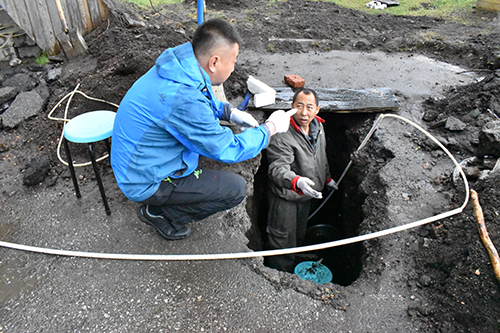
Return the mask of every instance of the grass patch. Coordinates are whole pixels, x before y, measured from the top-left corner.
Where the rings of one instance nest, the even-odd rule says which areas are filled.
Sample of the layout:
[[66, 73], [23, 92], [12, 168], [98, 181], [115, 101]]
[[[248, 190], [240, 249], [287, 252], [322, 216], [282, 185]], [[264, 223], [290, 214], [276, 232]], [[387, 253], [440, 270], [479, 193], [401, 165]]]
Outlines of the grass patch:
[[473, 11], [473, 7], [477, 2], [477, 0], [400, 0], [398, 6], [390, 6], [383, 10], [371, 9], [367, 8], [366, 5], [370, 0], [322, 0], [325, 2], [332, 2], [341, 6], [366, 12], [372, 14], [379, 14], [384, 13], [399, 16], [427, 16], [458, 21], [463, 21], [463, 15]]
[[[457, 21], [463, 23], [468, 23], [464, 17], [467, 17], [473, 10], [477, 0], [400, 0], [399, 6], [391, 6], [383, 10], [371, 9], [367, 8], [365, 4], [371, 0], [309, 0], [313, 1], [332, 2], [338, 5], [348, 8], [363, 11], [372, 14], [387, 14], [399, 16], [427, 16]], [[118, 0], [122, 2], [128, 2], [136, 4], [139, 8], [147, 9], [151, 9], [151, 1], [154, 7], [159, 6], [181, 3], [183, 0]], [[278, 2], [283, 2], [287, 0], [268, 0], [268, 6]]]
[[40, 56], [35, 59], [35, 63], [42, 66], [48, 63], [49, 62], [49, 58], [47, 54], [45, 53], [41, 53]]

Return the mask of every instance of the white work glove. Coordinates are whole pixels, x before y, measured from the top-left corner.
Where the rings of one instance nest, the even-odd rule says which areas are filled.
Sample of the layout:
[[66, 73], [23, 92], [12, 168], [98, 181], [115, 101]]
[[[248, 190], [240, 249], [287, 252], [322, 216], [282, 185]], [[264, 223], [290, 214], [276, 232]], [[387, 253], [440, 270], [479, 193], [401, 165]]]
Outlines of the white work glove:
[[322, 197], [322, 193], [317, 191], [312, 188], [315, 184], [312, 180], [306, 177], [300, 177], [296, 183], [297, 187], [301, 189], [303, 193], [309, 196], [317, 199], [321, 199]]
[[327, 183], [327, 187], [328, 186], [334, 189], [334, 190], [338, 190], [338, 184], [332, 179]]
[[231, 113], [230, 116], [230, 121], [240, 126], [244, 129], [253, 128], [259, 126], [259, 124], [255, 118], [250, 114], [246, 112], [233, 108]]
[[266, 121], [267, 122], [272, 122], [275, 126], [275, 133], [283, 133], [287, 131], [289, 127], [290, 121], [290, 117], [294, 115], [295, 114], [297, 110], [296, 109], [292, 109], [286, 112], [283, 110], [278, 110], [272, 113]]

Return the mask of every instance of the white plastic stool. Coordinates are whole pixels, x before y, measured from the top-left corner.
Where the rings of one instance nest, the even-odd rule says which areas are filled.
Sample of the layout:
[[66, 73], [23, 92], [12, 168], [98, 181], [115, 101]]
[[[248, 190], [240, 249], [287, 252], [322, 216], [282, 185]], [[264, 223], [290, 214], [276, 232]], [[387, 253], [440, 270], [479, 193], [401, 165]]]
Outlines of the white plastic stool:
[[64, 139], [65, 148], [71, 175], [77, 198], [81, 197], [67, 140], [76, 143], [87, 143], [89, 148], [89, 154], [104, 205], [107, 215], [111, 214], [100, 175], [99, 174], [96, 161], [93, 150], [93, 143], [104, 140], [109, 154], [111, 153], [109, 141], [113, 130], [114, 120], [116, 113], [112, 111], [98, 110], [100, 111], [93, 111], [82, 114], [74, 118], [67, 122], [64, 128]]

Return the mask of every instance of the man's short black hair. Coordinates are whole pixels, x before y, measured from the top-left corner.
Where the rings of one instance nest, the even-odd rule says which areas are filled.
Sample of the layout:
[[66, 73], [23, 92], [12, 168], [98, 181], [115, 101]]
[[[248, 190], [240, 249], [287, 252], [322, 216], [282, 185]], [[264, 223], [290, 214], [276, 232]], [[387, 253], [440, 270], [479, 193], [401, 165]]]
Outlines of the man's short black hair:
[[294, 104], [299, 93], [303, 93], [306, 95], [313, 94], [315, 99], [316, 105], [317, 107], [319, 104], [319, 100], [317, 94], [313, 89], [305, 88], [301, 88], [295, 92], [293, 97], [292, 104]]
[[219, 18], [215, 18], [206, 21], [199, 26], [196, 30], [193, 37], [192, 44], [195, 55], [200, 56], [210, 52], [213, 48], [224, 44], [232, 46], [235, 43], [241, 46], [242, 41], [240, 36], [235, 27], [227, 21]]

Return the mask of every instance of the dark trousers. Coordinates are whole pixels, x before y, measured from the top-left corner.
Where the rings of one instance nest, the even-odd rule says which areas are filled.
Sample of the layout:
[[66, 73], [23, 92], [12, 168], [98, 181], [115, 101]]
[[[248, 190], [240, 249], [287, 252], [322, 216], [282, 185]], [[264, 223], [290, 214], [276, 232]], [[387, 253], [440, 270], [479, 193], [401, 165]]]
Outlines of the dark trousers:
[[246, 194], [246, 184], [243, 178], [235, 174], [223, 171], [207, 169], [197, 169], [195, 172], [186, 177], [175, 179], [170, 178], [170, 181], [164, 180], [154, 195], [142, 202], [151, 206], [153, 211], [161, 209], [162, 215], [172, 221], [185, 224], [203, 219], [215, 213], [235, 207], [242, 202]]
[[[307, 228], [307, 220], [309, 215], [310, 205], [310, 200], [303, 202], [294, 202], [285, 200], [269, 192], [268, 195], [269, 206], [267, 232], [268, 238], [268, 245], [270, 249], [278, 249], [291, 248], [301, 246], [304, 240]], [[267, 257], [267, 266], [283, 271], [293, 272], [295, 265], [295, 254], [286, 254], [288, 255], [271, 256]]]

